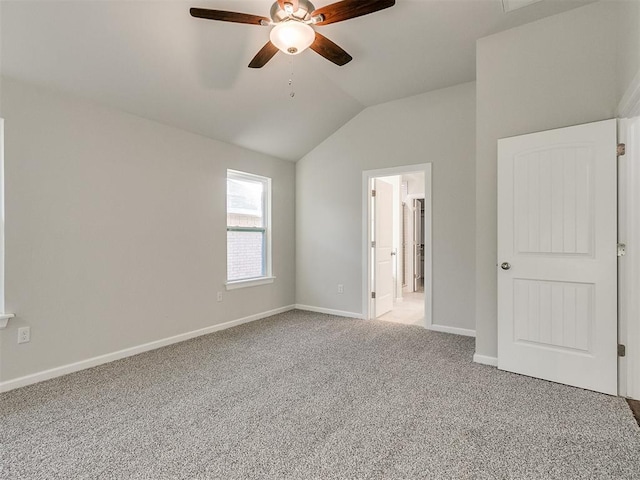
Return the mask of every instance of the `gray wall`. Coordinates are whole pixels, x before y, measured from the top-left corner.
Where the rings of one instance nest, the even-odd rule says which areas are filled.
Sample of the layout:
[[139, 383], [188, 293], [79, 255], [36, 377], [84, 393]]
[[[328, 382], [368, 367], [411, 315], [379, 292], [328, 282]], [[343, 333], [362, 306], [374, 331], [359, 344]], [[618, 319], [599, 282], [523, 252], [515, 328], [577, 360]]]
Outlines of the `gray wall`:
[[[6, 307], [19, 315], [0, 333], [3, 381], [292, 304], [295, 299], [294, 216], [295, 168], [294, 164], [70, 98], [5, 79], [2, 83], [2, 111], [5, 121], [6, 221]], [[226, 230], [225, 199], [227, 167], [273, 177], [273, 266], [275, 284], [224, 292], [224, 302], [216, 303], [216, 291], [224, 291], [226, 264]], [[16, 344], [17, 328], [28, 325], [33, 330], [30, 344]]]
[[626, 92], [635, 76], [640, 73], [640, 0], [622, 0], [623, 4], [619, 13], [618, 44], [617, 49], [618, 53], [617, 62], [618, 84], [618, 97], [622, 98]]
[[[496, 170], [497, 140], [505, 137], [596, 121], [614, 117], [624, 83], [630, 82], [631, 70], [637, 71], [637, 50], [628, 39], [637, 33], [637, 23], [626, 21], [627, 15], [637, 15], [637, 2], [599, 2], [481, 39], [477, 44], [477, 153], [476, 176], [476, 316], [477, 334], [476, 353], [492, 357], [497, 357], [497, 292], [496, 259], [497, 199]], [[635, 58], [635, 66], [623, 75], [620, 63], [621, 58]], [[618, 30], [618, 23], [626, 26]]]
[[[368, 108], [297, 163], [297, 270], [297, 303], [317, 307], [362, 314], [362, 172], [366, 170], [433, 162], [433, 323], [474, 330], [474, 215], [475, 83], [469, 83]], [[345, 294], [337, 295], [337, 284], [344, 284]]]

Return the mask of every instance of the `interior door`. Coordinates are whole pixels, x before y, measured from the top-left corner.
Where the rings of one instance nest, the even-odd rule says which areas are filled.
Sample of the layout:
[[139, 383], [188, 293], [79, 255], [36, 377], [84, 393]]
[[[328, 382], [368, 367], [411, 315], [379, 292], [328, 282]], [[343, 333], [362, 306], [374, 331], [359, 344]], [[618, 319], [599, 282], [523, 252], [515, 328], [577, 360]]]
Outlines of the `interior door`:
[[614, 395], [617, 395], [617, 241], [616, 120], [599, 122], [498, 140], [498, 368], [505, 370]]
[[374, 179], [375, 201], [374, 238], [375, 243], [374, 254], [375, 311], [376, 318], [390, 311], [393, 307], [393, 264], [392, 260], [393, 244], [393, 186], [389, 183], [382, 180]]

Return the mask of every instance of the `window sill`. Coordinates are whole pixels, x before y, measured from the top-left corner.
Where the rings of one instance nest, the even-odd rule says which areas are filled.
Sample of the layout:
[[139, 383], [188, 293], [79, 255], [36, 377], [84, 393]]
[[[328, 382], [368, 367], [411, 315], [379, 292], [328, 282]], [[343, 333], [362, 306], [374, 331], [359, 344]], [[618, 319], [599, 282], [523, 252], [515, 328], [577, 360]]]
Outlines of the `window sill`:
[[15, 317], [15, 314], [0, 314], [0, 329], [2, 329], [6, 328], [9, 320], [10, 319]]
[[225, 282], [226, 290], [232, 290], [269, 284], [273, 283], [276, 277], [271, 276], [269, 277], [264, 277], [253, 279]]

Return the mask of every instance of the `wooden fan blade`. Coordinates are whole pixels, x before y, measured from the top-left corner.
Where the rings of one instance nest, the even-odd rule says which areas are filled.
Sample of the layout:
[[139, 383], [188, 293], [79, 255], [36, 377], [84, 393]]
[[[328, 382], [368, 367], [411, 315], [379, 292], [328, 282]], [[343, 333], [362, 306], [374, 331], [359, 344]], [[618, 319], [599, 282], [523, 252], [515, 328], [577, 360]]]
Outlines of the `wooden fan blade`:
[[278, 3], [280, 7], [284, 12], [285, 10], [285, 3], [289, 3], [292, 4], [293, 9], [293, 13], [297, 11], [299, 7], [299, 1], [297, 0], [278, 0]]
[[278, 52], [278, 48], [271, 42], [269, 41], [264, 46], [256, 55], [249, 64], [249, 68], [261, 68]]
[[352, 58], [349, 54], [336, 44], [316, 31], [314, 41], [310, 47], [311, 49], [333, 63], [339, 66], [342, 66], [350, 62]]
[[321, 15], [325, 18], [320, 22], [315, 25], [326, 25], [373, 13], [391, 7], [395, 5], [395, 0], [344, 0], [339, 2], [323, 7], [314, 11], [311, 15], [314, 17]]
[[267, 24], [271, 23], [271, 20], [265, 17], [255, 15], [240, 13], [217, 10], [213, 10], [198, 8], [191, 8], [190, 13], [193, 17], [214, 20], [246, 24], [262, 25], [262, 22], [267, 22]]

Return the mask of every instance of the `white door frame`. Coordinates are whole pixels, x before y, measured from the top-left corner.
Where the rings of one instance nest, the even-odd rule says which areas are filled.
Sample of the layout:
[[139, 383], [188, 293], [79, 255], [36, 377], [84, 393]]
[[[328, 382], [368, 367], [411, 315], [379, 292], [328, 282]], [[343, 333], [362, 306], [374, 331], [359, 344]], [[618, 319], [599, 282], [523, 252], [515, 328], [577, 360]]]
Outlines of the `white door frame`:
[[640, 70], [636, 75], [618, 107], [618, 141], [626, 144], [626, 155], [618, 158], [619, 176], [619, 242], [626, 244], [627, 250], [625, 257], [619, 257], [619, 343], [626, 345], [626, 357], [619, 357], [619, 395], [640, 400], [640, 302], [637, 298], [637, 293], [640, 289], [640, 255], [639, 251], [640, 241], [640, 170]]
[[362, 278], [362, 310], [364, 319], [368, 320], [372, 319], [371, 294], [372, 289], [371, 280], [372, 268], [370, 250], [372, 236], [371, 227], [370, 186], [372, 178], [407, 174], [419, 172], [424, 173], [425, 189], [425, 208], [424, 235], [425, 240], [424, 261], [425, 276], [424, 281], [424, 320], [423, 327], [429, 329], [433, 326], [432, 307], [432, 270], [432, 164], [428, 163], [418, 164], [363, 171], [362, 182], [362, 263], [363, 267]]

